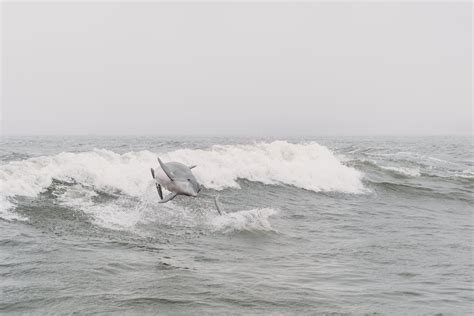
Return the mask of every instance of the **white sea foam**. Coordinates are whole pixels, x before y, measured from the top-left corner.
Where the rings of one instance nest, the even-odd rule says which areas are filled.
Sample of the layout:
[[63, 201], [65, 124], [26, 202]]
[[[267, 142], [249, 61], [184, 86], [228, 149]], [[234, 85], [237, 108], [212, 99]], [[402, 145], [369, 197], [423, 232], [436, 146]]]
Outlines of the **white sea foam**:
[[[120, 230], [133, 230], [137, 224], [144, 224], [155, 219], [154, 215], [156, 210], [150, 208], [147, 202], [152, 201], [156, 203], [156, 193], [151, 185], [139, 199], [132, 199], [126, 196], [120, 196], [105, 202], [100, 203], [94, 200], [99, 196], [92, 188], [78, 185], [69, 186], [57, 196], [59, 202], [63, 205], [68, 206], [81, 211], [90, 216], [94, 224], [106, 228]], [[162, 214], [164, 207], [160, 204]]]
[[139, 234], [144, 233], [137, 225], [146, 225], [152, 223], [158, 223], [172, 227], [202, 227], [214, 232], [229, 233], [237, 231], [274, 231], [269, 221], [269, 217], [276, 214], [276, 210], [268, 208], [245, 210], [218, 215], [215, 209], [206, 209], [201, 212], [197, 212], [170, 202], [166, 204], [158, 204], [156, 198], [156, 193], [153, 186], [149, 186], [144, 194], [138, 198], [128, 198], [124, 196], [102, 203], [98, 203], [93, 200], [99, 195], [90, 188], [78, 184], [69, 186], [60, 192], [57, 196], [58, 201], [63, 205], [69, 206], [82, 211], [89, 216], [93, 223], [99, 226], [110, 229], [132, 231]]
[[15, 220], [25, 221], [29, 219], [16, 213], [10, 211], [11, 208], [13, 208], [13, 204], [5, 197], [4, 196], [0, 196], [0, 218], [6, 220], [10, 221]]
[[73, 179], [78, 183], [94, 186], [103, 189], [119, 190], [130, 195], [139, 195], [143, 192], [150, 180], [149, 168], [156, 160], [156, 155], [147, 151], [126, 153], [121, 155], [107, 150], [98, 149], [90, 152], [74, 153], [62, 153], [52, 156], [43, 156], [20, 161], [16, 161], [0, 166], [1, 193], [10, 196], [14, 195], [35, 196], [51, 185], [53, 179], [69, 181]]
[[[136, 197], [143, 195], [152, 182], [149, 169], [157, 165], [156, 158], [158, 154], [165, 161], [178, 161], [190, 165], [198, 164], [197, 168], [193, 170], [199, 182], [208, 188], [219, 190], [230, 187], [239, 188], [237, 180], [241, 178], [268, 184], [286, 184], [314, 191], [336, 191], [350, 193], [360, 193], [364, 191], [361, 173], [353, 168], [343, 165], [329, 149], [316, 143], [294, 144], [283, 141], [276, 141], [271, 143], [258, 143], [250, 145], [216, 145], [204, 150], [181, 149], [167, 153], [153, 153], [149, 151], [132, 152], [120, 154], [104, 149], [97, 149], [89, 152], [73, 153], [66, 152], [51, 156], [45, 156], [10, 162], [0, 166], [0, 192], [4, 199], [18, 195], [34, 197], [49, 187], [54, 179], [69, 181], [73, 180], [78, 184], [105, 191], [120, 192]], [[85, 199], [91, 199], [69, 189], [70, 197], [62, 197], [74, 203], [85, 203]], [[3, 210], [10, 208], [9, 203], [0, 203]]]
[[270, 217], [276, 214], [276, 210], [269, 208], [264, 208], [262, 209], [256, 209], [239, 211], [231, 213], [225, 213], [221, 216], [214, 217], [211, 221], [212, 226], [214, 230], [227, 233], [237, 231], [274, 231], [269, 221], [269, 217]]

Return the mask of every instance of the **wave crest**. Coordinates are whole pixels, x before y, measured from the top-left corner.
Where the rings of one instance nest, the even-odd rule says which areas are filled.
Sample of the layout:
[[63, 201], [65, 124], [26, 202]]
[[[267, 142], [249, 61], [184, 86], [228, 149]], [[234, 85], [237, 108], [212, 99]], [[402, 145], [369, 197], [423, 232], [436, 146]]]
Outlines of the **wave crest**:
[[386, 166], [380, 166], [380, 168], [390, 171], [391, 171], [404, 176], [417, 177], [421, 175], [420, 170], [417, 168], [398, 167]]

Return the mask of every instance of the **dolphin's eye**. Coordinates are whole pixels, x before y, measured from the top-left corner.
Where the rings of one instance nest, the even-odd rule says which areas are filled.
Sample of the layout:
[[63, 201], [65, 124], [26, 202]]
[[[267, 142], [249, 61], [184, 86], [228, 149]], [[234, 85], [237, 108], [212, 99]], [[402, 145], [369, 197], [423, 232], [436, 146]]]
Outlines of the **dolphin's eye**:
[[191, 181], [191, 179], [186, 179], [189, 181]]

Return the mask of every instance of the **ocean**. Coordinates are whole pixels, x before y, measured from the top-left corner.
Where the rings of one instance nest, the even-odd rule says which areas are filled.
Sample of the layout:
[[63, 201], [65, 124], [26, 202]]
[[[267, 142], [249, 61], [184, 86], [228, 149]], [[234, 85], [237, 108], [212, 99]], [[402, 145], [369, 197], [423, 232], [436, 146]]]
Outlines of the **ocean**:
[[[176, 137], [86, 136], [24, 137], [2, 136], [0, 150], [0, 313], [13, 314], [194, 314], [257, 314], [288, 315], [301, 314], [464, 315], [474, 313], [473, 268], [473, 233], [474, 165], [472, 137], [312, 137], [300, 138]], [[192, 170], [204, 188], [196, 198], [182, 196], [161, 205], [149, 169], [158, 167], [157, 156], [165, 162], [175, 161], [198, 166]], [[212, 201], [217, 194], [224, 214], [219, 216]]]

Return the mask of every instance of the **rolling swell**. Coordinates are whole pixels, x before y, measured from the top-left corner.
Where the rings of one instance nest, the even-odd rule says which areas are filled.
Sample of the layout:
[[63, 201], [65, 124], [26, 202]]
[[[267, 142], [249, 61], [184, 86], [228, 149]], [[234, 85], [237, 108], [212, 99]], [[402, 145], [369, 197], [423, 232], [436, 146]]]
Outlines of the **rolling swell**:
[[[363, 172], [364, 176], [363, 182], [367, 188], [373, 191], [379, 191], [390, 192], [407, 196], [411, 196], [420, 194], [427, 197], [452, 200], [473, 201], [472, 193], [474, 189], [474, 177], [469, 169], [453, 168], [454, 163], [444, 162], [451, 167], [432, 165], [427, 162], [422, 162], [404, 159], [400, 161], [394, 161], [391, 159], [388, 161], [365, 158], [366, 157], [344, 161], [347, 165]], [[441, 161], [433, 158], [431, 159], [437, 162]]]

